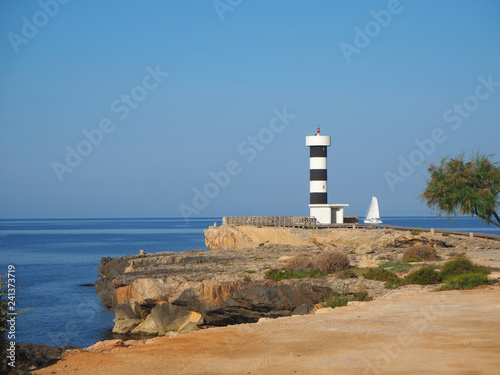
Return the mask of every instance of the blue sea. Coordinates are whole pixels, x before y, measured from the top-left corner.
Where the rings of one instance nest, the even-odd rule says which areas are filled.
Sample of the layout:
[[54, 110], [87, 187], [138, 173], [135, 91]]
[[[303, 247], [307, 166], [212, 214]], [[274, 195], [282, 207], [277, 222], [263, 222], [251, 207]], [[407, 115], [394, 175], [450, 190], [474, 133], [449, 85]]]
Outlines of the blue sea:
[[[159, 219], [42, 219], [0, 220], [0, 274], [6, 274], [9, 265], [15, 266], [16, 285], [20, 287], [16, 292], [18, 310], [27, 307], [32, 308], [16, 318], [16, 342], [55, 345], [89, 346], [100, 340], [110, 338], [114, 315], [102, 306], [91, 284], [99, 278], [97, 271], [101, 257], [118, 257], [138, 253], [142, 249], [150, 253], [164, 251], [179, 251], [191, 249], [205, 249], [203, 230], [215, 222], [221, 225], [221, 218], [197, 218], [187, 222], [181, 218]], [[460, 217], [451, 221], [445, 218], [433, 217], [383, 217], [384, 223], [393, 225], [500, 234], [500, 228], [486, 225], [476, 218]]]

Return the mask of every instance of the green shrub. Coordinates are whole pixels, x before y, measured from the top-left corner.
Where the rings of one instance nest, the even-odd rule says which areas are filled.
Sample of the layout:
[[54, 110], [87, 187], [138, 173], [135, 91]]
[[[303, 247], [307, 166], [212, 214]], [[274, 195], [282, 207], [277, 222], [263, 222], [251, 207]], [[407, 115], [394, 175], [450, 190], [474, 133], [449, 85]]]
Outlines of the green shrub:
[[317, 269], [327, 274], [349, 269], [349, 260], [346, 255], [336, 251], [328, 251], [320, 254], [313, 259], [313, 267], [311, 268]]
[[446, 237], [450, 236], [450, 234], [446, 232], [442, 233], [443, 238], [444, 237]]
[[365, 290], [364, 290], [357, 292], [353, 293], [353, 300], [358, 301], [371, 301], [373, 298], [369, 296], [368, 292]]
[[243, 281], [246, 282], [251, 282], [252, 280], [250, 276], [246, 275], [243, 277]]
[[445, 280], [451, 277], [457, 276], [462, 274], [471, 273], [480, 273], [484, 275], [488, 275], [491, 271], [487, 267], [479, 265], [472, 263], [469, 259], [461, 258], [457, 258], [448, 261], [444, 264], [441, 270], [441, 279]]
[[439, 272], [438, 272], [433, 269], [428, 267], [424, 267], [411, 273], [404, 278], [404, 284], [413, 284], [426, 285], [439, 283], [441, 279]]
[[251, 273], [255, 273], [258, 271], [252, 270], [245, 270], [244, 273], [248, 273], [253, 274]]
[[352, 269], [348, 269], [346, 270], [338, 271], [335, 275], [336, 278], [341, 279], [357, 278], [358, 276]]
[[482, 285], [488, 285], [492, 282], [488, 278], [484, 273], [476, 272], [471, 273], [466, 273], [454, 276], [450, 276], [447, 280], [447, 283], [438, 290], [453, 290], [457, 289], [461, 290], [466, 289], [471, 289], [477, 286]]
[[370, 268], [367, 268], [363, 275], [364, 278], [379, 281], [392, 281], [396, 279], [399, 279], [397, 275], [392, 272], [387, 270], [380, 267], [374, 267]]
[[385, 281], [384, 287], [389, 288], [397, 287], [401, 285], [402, 281], [395, 273], [387, 270], [380, 267], [375, 267], [371, 268], [368, 268], [363, 275], [364, 278], [369, 279], [380, 281]]
[[290, 279], [311, 278], [317, 278], [326, 276], [326, 274], [318, 270], [298, 271], [292, 271], [284, 269], [270, 269], [265, 272], [264, 278], [276, 281], [279, 281], [283, 279]]
[[406, 272], [413, 268], [414, 266], [406, 262], [402, 262], [398, 261], [394, 262], [390, 261], [385, 263], [380, 266], [385, 269], [389, 269], [394, 272]]
[[410, 234], [414, 236], [417, 236], [421, 234], [421, 231], [419, 230], [413, 230]]
[[406, 256], [403, 260], [405, 262], [422, 262], [422, 259], [416, 255], [412, 255], [414, 254]]
[[345, 306], [347, 305], [349, 301], [349, 297], [341, 295], [335, 294], [326, 298], [324, 303], [322, 304], [326, 307], [334, 308], [338, 307]]
[[437, 255], [435, 250], [429, 245], [417, 245], [419, 246], [414, 246], [406, 249], [403, 253], [403, 261], [409, 262], [408, 261], [410, 260], [406, 260], [411, 256], [415, 256], [425, 261], [430, 261], [440, 259]]

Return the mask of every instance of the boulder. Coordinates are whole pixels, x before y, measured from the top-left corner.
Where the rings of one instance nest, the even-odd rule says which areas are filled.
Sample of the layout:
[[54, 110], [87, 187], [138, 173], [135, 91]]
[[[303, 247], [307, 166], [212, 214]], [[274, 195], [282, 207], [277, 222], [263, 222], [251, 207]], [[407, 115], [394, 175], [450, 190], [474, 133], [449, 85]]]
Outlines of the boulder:
[[86, 348], [85, 351], [91, 352], [94, 353], [100, 353], [109, 352], [117, 349], [118, 348], [123, 348], [124, 344], [123, 340], [119, 339], [111, 339], [113, 340], [108, 340], [100, 341], [93, 345]]
[[356, 254], [367, 254], [372, 253], [374, 252], [371, 246], [367, 244], [366, 244], [357, 248], [355, 251]]
[[374, 257], [375, 256], [370, 255], [366, 255], [364, 256], [363, 256], [358, 264], [358, 268], [363, 268], [378, 267], [381, 263], [382, 262]]

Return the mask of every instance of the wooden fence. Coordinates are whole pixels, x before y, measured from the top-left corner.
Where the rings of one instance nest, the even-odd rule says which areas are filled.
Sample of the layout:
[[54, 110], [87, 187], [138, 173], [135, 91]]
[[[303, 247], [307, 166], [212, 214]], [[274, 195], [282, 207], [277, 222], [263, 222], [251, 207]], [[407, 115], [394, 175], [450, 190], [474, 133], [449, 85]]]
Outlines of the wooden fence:
[[223, 217], [223, 225], [243, 225], [264, 226], [287, 227], [310, 228], [316, 228], [317, 223], [316, 218], [312, 218], [307, 216], [235, 216], [231, 217]]
[[461, 232], [450, 230], [445, 230], [430, 228], [409, 227], [381, 224], [364, 224], [356, 223], [334, 224], [324, 224], [318, 223], [314, 217], [302, 216], [235, 216], [231, 217], [223, 217], [223, 225], [242, 225], [265, 226], [285, 227], [308, 228], [318, 229], [323, 228], [350, 228], [354, 229], [361, 228], [374, 228], [412, 231], [416, 231], [436, 233], [444, 233], [481, 238], [494, 239], [500, 240], [500, 235], [484, 233]]

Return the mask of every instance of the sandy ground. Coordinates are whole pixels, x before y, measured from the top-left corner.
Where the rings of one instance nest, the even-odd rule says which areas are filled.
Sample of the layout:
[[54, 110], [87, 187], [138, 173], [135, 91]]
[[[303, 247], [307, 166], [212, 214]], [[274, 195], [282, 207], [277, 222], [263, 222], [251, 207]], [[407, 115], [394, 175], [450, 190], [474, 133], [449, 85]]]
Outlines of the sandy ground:
[[80, 375], [117, 374], [287, 374], [500, 374], [500, 286], [491, 286], [469, 291], [425, 292], [423, 288], [414, 286], [390, 292], [384, 297], [374, 301], [354, 304], [340, 308], [319, 310], [315, 315], [299, 316], [260, 321], [256, 323], [197, 331], [169, 338], [165, 337], [153, 339], [136, 346], [122, 348], [110, 353], [96, 353], [82, 352], [70, 354], [53, 366], [35, 372], [40, 375], [51, 374], [76, 374]]

